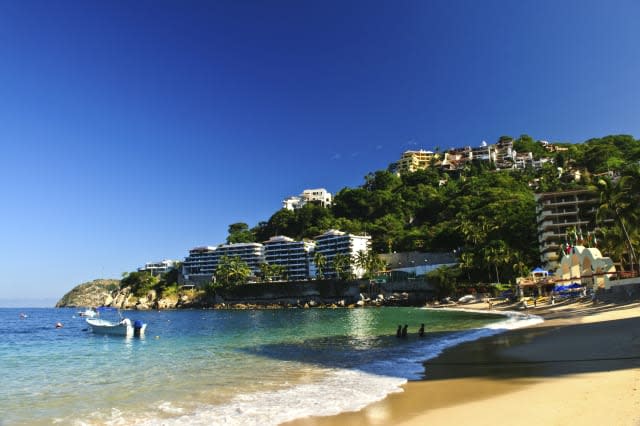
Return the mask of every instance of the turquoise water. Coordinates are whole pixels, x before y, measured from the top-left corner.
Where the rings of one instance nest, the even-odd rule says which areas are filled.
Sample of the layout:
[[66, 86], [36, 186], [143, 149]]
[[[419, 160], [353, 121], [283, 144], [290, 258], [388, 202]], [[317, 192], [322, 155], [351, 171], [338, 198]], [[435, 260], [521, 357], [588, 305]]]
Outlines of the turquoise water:
[[[274, 424], [309, 415], [327, 415], [359, 409], [394, 392], [407, 380], [423, 378], [425, 372], [421, 362], [436, 355], [446, 347], [525, 324], [530, 320], [477, 313], [409, 308], [371, 308], [367, 309], [334, 309], [235, 311], [193, 310], [189, 311], [125, 312], [125, 316], [148, 323], [145, 338], [125, 338], [95, 335], [88, 330], [85, 321], [72, 309], [0, 309], [0, 364], [2, 371], [0, 386], [0, 425], [30, 424]], [[409, 324], [409, 338], [399, 340], [395, 335], [397, 324]], [[421, 339], [416, 336], [420, 323], [425, 323], [427, 336]], [[55, 322], [63, 322], [64, 328], [56, 329]]]

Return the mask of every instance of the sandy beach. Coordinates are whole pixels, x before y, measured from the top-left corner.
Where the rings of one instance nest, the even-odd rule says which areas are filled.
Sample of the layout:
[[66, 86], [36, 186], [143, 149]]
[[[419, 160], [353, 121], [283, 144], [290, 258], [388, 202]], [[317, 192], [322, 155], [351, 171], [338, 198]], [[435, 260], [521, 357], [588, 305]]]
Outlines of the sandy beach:
[[[359, 411], [336, 416], [307, 418], [290, 423], [297, 426], [336, 425], [443, 425], [460, 424], [489, 425], [554, 425], [583, 424], [640, 425], [640, 305], [637, 301], [613, 304], [578, 301], [556, 306], [545, 305], [528, 311], [545, 318], [544, 322], [536, 326], [511, 331], [451, 348], [438, 357], [425, 363], [425, 380], [406, 383], [403, 392], [392, 395]], [[474, 304], [472, 308], [487, 309], [487, 304]]]

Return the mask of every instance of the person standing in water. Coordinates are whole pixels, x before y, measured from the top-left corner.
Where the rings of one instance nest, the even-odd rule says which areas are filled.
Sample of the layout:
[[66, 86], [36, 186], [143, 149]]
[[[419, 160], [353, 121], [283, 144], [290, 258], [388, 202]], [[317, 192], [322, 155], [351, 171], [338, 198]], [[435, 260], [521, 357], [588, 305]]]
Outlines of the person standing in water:
[[425, 329], [424, 331], [425, 326], [424, 323], [422, 323], [418, 333], [419, 337], [424, 337], [424, 335]]
[[396, 337], [400, 338], [401, 336], [402, 330], [402, 326], [400, 325], [399, 324], [397, 329], [396, 336]]
[[407, 336], [407, 332], [408, 326], [406, 323], [402, 329], [401, 334], [401, 336], [404, 338], [408, 337]]

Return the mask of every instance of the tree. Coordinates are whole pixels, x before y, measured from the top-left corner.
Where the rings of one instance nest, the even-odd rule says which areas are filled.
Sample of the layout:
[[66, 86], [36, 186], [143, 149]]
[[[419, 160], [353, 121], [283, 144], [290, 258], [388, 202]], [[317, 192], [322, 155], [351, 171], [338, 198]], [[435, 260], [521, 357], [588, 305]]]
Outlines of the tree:
[[353, 260], [354, 265], [361, 269], [361, 270], [365, 271], [365, 278], [372, 278], [385, 267], [385, 262], [377, 255], [374, 252], [362, 250], [358, 252]]
[[633, 235], [637, 234], [638, 213], [637, 192], [632, 192], [638, 190], [640, 179], [634, 177], [634, 173], [632, 170], [631, 173], [621, 178], [615, 184], [611, 179], [603, 178], [598, 182], [600, 190], [600, 203], [597, 213], [597, 218], [603, 227], [618, 228], [620, 232], [608, 232], [609, 238], [619, 235], [625, 239], [619, 243], [626, 245], [629, 261], [633, 269], [637, 259], [632, 238]]
[[457, 281], [454, 269], [445, 265], [427, 273], [427, 280], [434, 285], [438, 299], [454, 295], [457, 289]]
[[347, 280], [352, 278], [352, 273], [351, 268], [352, 260], [349, 255], [345, 254], [337, 253], [333, 258], [333, 268], [336, 273], [337, 277], [341, 280]]
[[215, 271], [215, 275], [216, 281], [225, 287], [238, 285], [246, 283], [247, 279], [251, 276], [252, 272], [247, 263], [237, 256], [232, 257], [222, 256]]
[[316, 278], [320, 280], [324, 279], [324, 277], [323, 273], [326, 266], [326, 259], [324, 255], [320, 252], [316, 252], [315, 251], [313, 260], [316, 267]]
[[246, 223], [239, 222], [229, 225], [228, 231], [227, 244], [238, 243], [246, 243], [255, 242], [255, 238], [251, 231]]
[[263, 281], [271, 281], [277, 279], [286, 279], [285, 274], [286, 276], [286, 269], [283, 265], [275, 264], [269, 264], [265, 262], [260, 264], [259, 266], [261, 273]]
[[495, 267], [496, 280], [499, 284], [500, 281], [499, 270], [499, 266], [506, 264], [509, 260], [509, 251], [507, 246], [505, 242], [501, 240], [493, 240], [485, 247], [483, 251], [485, 264]]

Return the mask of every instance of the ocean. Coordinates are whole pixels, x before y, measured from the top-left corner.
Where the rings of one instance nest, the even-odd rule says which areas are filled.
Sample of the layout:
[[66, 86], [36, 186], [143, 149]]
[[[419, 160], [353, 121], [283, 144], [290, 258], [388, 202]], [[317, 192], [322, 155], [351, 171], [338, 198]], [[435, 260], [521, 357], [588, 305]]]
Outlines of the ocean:
[[[331, 415], [360, 409], [395, 392], [408, 380], [419, 380], [428, 374], [422, 363], [448, 347], [540, 321], [538, 317], [515, 314], [501, 315], [480, 312], [414, 308], [240, 310], [124, 311], [124, 316], [148, 323], [144, 338], [126, 338], [93, 334], [75, 309], [33, 308], [0, 308], [0, 425], [216, 425], [273, 425], [309, 415]], [[409, 336], [405, 339], [395, 337], [398, 324], [409, 324]], [[426, 335], [420, 339], [416, 333], [421, 323], [425, 323]], [[57, 322], [63, 323], [63, 328], [54, 328]]]

